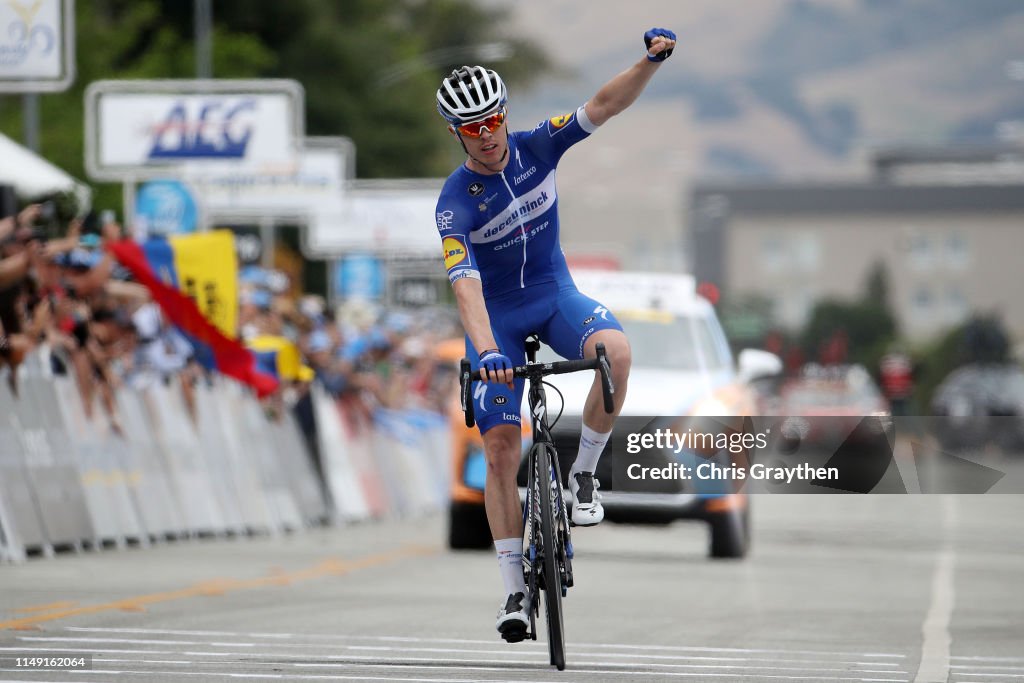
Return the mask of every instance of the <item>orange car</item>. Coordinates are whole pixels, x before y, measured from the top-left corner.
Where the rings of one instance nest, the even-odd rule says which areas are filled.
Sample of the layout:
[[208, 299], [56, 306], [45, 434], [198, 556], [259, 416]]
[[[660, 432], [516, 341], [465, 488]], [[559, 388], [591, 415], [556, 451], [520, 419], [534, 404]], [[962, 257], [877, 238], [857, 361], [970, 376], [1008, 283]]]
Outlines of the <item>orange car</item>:
[[[448, 543], [452, 549], [485, 549], [491, 546], [492, 539], [484, 508], [484, 486], [486, 474], [486, 463], [481, 436], [477, 428], [467, 428], [458, 393], [457, 369], [460, 361], [465, 355], [465, 341], [460, 338], [443, 341], [435, 347], [435, 357], [439, 363], [452, 370], [448, 408], [451, 449], [451, 477]], [[529, 432], [528, 420], [524, 420], [524, 442], [528, 443]]]

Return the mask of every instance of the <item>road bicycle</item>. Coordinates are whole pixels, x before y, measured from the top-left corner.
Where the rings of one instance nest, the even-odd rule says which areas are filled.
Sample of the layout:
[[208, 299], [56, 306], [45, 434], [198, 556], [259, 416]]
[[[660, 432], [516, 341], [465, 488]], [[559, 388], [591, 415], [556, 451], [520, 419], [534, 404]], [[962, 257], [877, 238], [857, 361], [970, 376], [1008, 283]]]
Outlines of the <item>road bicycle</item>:
[[[514, 368], [514, 376], [528, 381], [527, 395], [533, 433], [533, 443], [528, 454], [528, 477], [523, 511], [524, 533], [524, 573], [530, 598], [530, 627], [528, 637], [537, 640], [536, 619], [539, 615], [539, 593], [543, 590], [547, 625], [550, 662], [560, 671], [565, 669], [565, 642], [562, 599], [573, 584], [572, 560], [574, 555], [570, 532], [571, 527], [557, 454], [551, 434], [558, 417], [549, 423], [545, 385], [558, 389], [544, 381], [546, 376], [596, 369], [601, 375], [604, 411], [613, 413], [613, 392], [610, 364], [603, 344], [596, 344], [596, 357], [592, 359], [538, 363], [535, 358], [541, 344], [535, 335], [526, 340], [527, 364]], [[463, 358], [460, 369], [461, 400], [468, 427], [474, 427], [475, 421], [472, 394], [473, 375], [470, 360]]]

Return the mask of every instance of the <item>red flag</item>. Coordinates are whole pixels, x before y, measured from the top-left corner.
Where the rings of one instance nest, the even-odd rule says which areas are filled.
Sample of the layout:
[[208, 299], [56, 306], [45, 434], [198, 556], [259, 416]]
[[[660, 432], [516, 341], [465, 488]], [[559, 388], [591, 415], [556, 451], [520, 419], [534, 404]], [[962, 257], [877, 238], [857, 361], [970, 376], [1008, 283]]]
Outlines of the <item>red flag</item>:
[[139, 244], [131, 240], [122, 240], [108, 245], [109, 249], [121, 264], [129, 270], [137, 281], [146, 286], [169, 320], [185, 332], [208, 346], [212, 351], [217, 368], [221, 372], [254, 388], [259, 398], [265, 397], [277, 389], [278, 383], [276, 379], [256, 370], [254, 355], [238, 341], [227, 337], [203, 316], [195, 302], [178, 289], [166, 284], [156, 276]]

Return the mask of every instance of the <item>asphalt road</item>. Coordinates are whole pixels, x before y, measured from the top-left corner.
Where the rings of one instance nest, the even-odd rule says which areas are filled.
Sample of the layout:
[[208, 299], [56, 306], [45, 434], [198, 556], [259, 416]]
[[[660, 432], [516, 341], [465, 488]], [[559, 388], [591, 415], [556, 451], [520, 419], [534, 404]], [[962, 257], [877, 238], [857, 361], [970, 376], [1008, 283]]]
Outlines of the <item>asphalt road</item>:
[[[577, 585], [565, 603], [569, 668], [561, 673], [548, 666], [545, 641], [509, 645], [498, 639], [492, 627], [501, 589], [493, 554], [449, 553], [443, 548], [443, 518], [373, 523], [275, 538], [175, 542], [151, 548], [70, 555], [0, 568], [0, 680], [35, 681], [343, 680], [348, 681], [668, 681], [672, 680], [945, 681], [976, 683], [1024, 680], [1024, 496], [798, 496], [762, 495], [754, 500], [755, 549], [745, 561], [711, 562], [705, 558], [705, 528], [699, 523], [679, 523], [663, 528], [607, 525], [575, 532]], [[14, 668], [14, 657], [92, 656], [92, 671], [42, 672]]]

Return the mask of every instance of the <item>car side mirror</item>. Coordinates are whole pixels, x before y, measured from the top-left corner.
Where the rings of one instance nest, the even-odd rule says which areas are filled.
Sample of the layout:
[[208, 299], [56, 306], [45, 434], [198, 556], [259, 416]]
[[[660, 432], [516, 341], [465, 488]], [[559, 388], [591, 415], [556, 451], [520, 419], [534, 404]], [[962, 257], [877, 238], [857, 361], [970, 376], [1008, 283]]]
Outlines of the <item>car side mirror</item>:
[[773, 377], [781, 374], [783, 370], [783, 363], [780, 357], [775, 354], [759, 349], [743, 349], [738, 356], [738, 369], [737, 374], [740, 381], [747, 383], [759, 379]]

